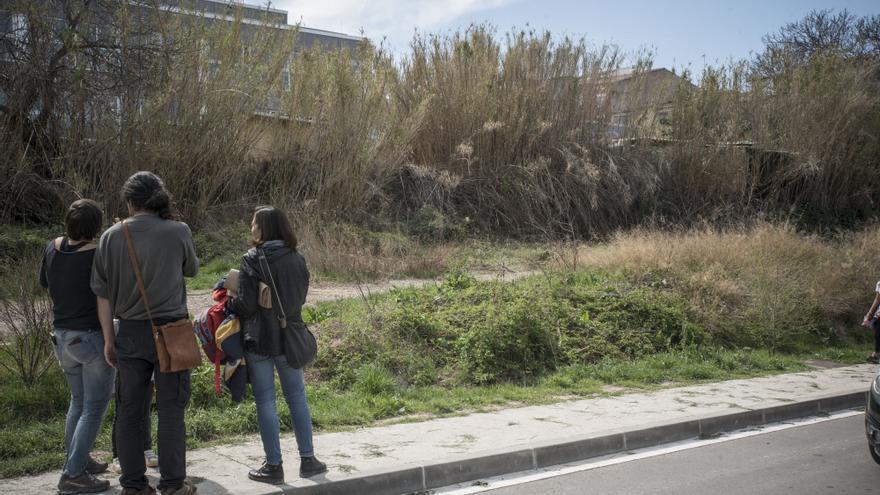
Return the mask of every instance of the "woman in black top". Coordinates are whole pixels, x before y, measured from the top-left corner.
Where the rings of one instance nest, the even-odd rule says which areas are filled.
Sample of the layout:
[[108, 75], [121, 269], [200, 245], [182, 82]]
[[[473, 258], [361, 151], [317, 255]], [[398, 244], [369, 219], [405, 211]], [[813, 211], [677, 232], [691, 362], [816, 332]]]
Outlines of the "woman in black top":
[[70, 387], [71, 396], [65, 429], [66, 460], [58, 486], [59, 493], [64, 494], [100, 492], [109, 489], [109, 481], [96, 479], [93, 475], [106, 470], [106, 464], [98, 464], [90, 458], [89, 454], [100, 428], [111, 394], [115, 373], [103, 357], [104, 341], [98, 316], [95, 295], [90, 288], [90, 277], [96, 246], [92, 241], [100, 231], [103, 216], [100, 207], [93, 201], [85, 199], [72, 203], [65, 217], [66, 236], [50, 241], [45, 248], [39, 272], [39, 279], [42, 286], [48, 289], [53, 304], [54, 326], [52, 339], [56, 356]]
[[[266, 459], [262, 467], [249, 472], [249, 478], [256, 481], [276, 484], [284, 482], [280, 444], [279, 420], [276, 407], [275, 370], [278, 374], [285, 399], [288, 404], [301, 461], [300, 477], [310, 477], [327, 471], [326, 465], [315, 458], [312, 443], [312, 424], [305, 391], [303, 370], [291, 368], [288, 364], [283, 350], [281, 330], [275, 325], [260, 323], [275, 318], [275, 314], [261, 299], [261, 282], [270, 287], [269, 273], [264, 273], [258, 257], [260, 252], [264, 253], [278, 292], [276, 300], [280, 301], [289, 322], [302, 324], [301, 311], [308, 290], [309, 274], [304, 258], [297, 250], [297, 242], [285, 213], [273, 207], [259, 207], [255, 213], [252, 223], [252, 241], [255, 246], [244, 255], [241, 263], [238, 296], [229, 300], [226, 307], [241, 318], [244, 336], [245, 358], [257, 408], [259, 426]], [[243, 323], [249, 319], [257, 319], [256, 325]]]

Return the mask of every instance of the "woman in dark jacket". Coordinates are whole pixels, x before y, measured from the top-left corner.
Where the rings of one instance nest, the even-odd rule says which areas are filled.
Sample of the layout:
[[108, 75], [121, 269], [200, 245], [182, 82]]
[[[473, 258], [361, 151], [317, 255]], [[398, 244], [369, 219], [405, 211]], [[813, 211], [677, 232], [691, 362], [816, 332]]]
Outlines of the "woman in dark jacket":
[[[277, 370], [285, 399], [288, 404], [301, 461], [300, 477], [310, 477], [327, 471], [326, 465], [315, 459], [312, 443], [312, 424], [305, 391], [303, 370], [289, 367], [284, 353], [281, 330], [277, 324], [276, 309], [268, 309], [265, 298], [260, 298], [261, 282], [271, 288], [273, 283], [265, 269], [269, 270], [279, 294], [270, 298], [272, 302], [279, 301], [289, 323], [302, 323], [301, 312], [308, 291], [309, 275], [304, 258], [297, 250], [297, 242], [285, 213], [273, 207], [261, 207], [256, 210], [251, 226], [253, 247], [244, 256], [241, 263], [238, 295], [228, 301], [228, 309], [240, 317], [244, 336], [245, 360], [257, 407], [259, 427], [266, 458], [262, 467], [249, 472], [249, 478], [256, 481], [275, 484], [284, 483], [280, 442], [280, 432], [274, 376]], [[266, 262], [261, 266], [259, 255], [262, 251]]]

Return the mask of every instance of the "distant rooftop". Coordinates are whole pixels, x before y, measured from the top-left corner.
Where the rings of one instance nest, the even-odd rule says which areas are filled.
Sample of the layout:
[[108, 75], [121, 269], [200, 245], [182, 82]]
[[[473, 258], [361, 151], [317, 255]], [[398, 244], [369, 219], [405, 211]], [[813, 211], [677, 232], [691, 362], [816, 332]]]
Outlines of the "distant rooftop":
[[[611, 72], [610, 77], [611, 81], [616, 82], [622, 81], [630, 78], [636, 75], [640, 70], [636, 67], [628, 67], [626, 68], [620, 68]], [[640, 73], [645, 74], [659, 72], [672, 72], [665, 68], [660, 68], [642, 69]]]
[[[267, 23], [278, 24], [279, 28], [292, 29], [296, 26], [288, 25], [288, 11], [277, 9], [267, 6], [256, 5], [236, 0], [164, 0], [162, 4], [185, 11], [195, 11], [203, 13], [209, 17], [231, 19], [240, 11], [244, 22], [251, 24], [263, 24]], [[321, 29], [299, 26], [300, 33], [322, 36], [354, 41], [361, 41], [362, 37]]]

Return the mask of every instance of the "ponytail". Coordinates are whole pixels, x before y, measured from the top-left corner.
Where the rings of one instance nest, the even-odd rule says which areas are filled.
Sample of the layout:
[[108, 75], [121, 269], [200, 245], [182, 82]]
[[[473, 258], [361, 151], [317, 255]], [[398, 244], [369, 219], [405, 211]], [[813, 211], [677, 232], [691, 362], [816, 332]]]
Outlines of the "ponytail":
[[132, 204], [135, 208], [149, 211], [156, 214], [161, 218], [166, 220], [174, 218], [174, 213], [171, 206], [171, 196], [161, 179], [153, 173], [145, 171], [140, 171], [128, 178], [124, 184], [121, 191], [123, 200]]

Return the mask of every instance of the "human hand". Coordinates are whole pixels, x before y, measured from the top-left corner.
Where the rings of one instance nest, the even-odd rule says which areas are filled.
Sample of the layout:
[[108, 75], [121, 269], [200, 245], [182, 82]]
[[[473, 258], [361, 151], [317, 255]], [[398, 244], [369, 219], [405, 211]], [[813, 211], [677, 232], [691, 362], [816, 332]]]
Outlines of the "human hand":
[[117, 356], [115, 347], [115, 343], [111, 342], [106, 342], [104, 346], [104, 357], [107, 364], [114, 368], [118, 367], [117, 366]]

